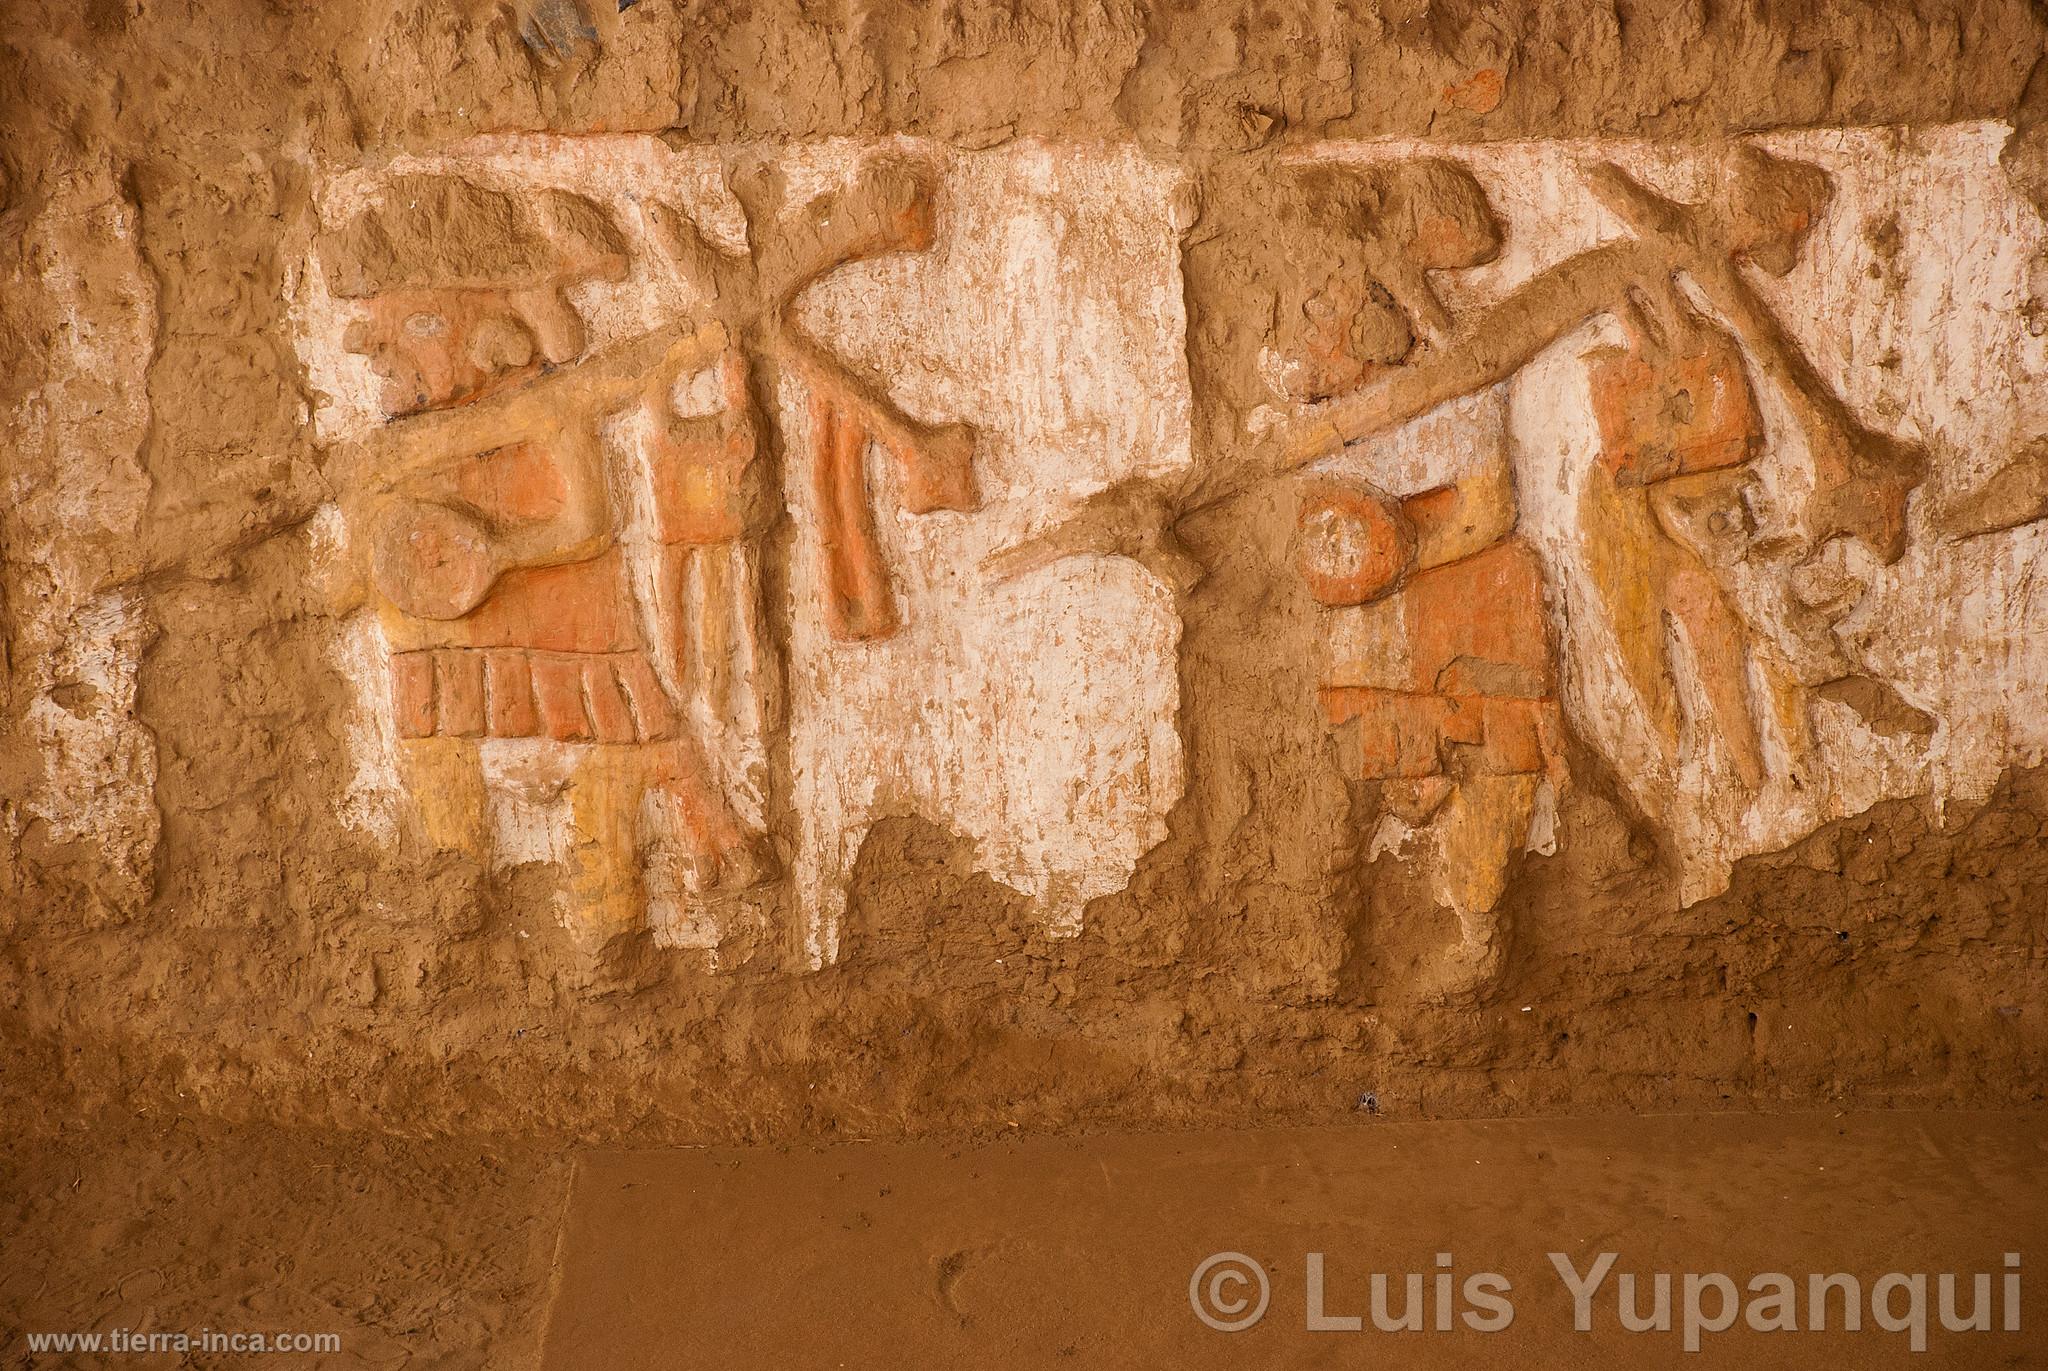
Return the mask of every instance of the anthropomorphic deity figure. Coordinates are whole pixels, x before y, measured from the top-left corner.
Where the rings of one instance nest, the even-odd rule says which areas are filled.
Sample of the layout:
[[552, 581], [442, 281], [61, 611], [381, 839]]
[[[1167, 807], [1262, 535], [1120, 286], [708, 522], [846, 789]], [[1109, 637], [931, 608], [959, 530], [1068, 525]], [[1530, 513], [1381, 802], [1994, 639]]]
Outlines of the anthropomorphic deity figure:
[[[1737, 271], [1742, 265], [1779, 277], [1791, 271], [1832, 193], [1823, 171], [1737, 145], [1717, 161], [1712, 206], [1677, 207], [1608, 166], [1591, 173], [1596, 192], [1653, 247], [1671, 244], [1671, 268], [1634, 282], [1616, 313], [1625, 342], [1586, 357], [1601, 451], [1583, 486], [1581, 513], [1590, 571], [1616, 633], [1626, 673], [1646, 709], [1670, 767], [1680, 751], [1681, 715], [1671, 627], [1682, 633], [1704, 723], [1747, 792], [1767, 783], [1766, 735], [1778, 738], [1788, 776], [1803, 784], [1813, 746], [1810, 716], [1812, 689], [1848, 678], [1853, 669], [1830, 629], [1854, 603], [1854, 591], [1827, 584], [1816, 552], [1835, 540], [1854, 539], [1887, 562], [1905, 551], [1905, 500], [1925, 466], [1919, 454], [1861, 429], [1820, 382]], [[1806, 538], [1775, 550], [1757, 533], [1755, 460], [1767, 446], [1765, 428], [1739, 336], [1690, 299], [1680, 281], [1693, 281], [1704, 302], [1750, 336], [1763, 374], [1778, 377], [1787, 406], [1799, 421], [1816, 475]], [[1778, 559], [1779, 621], [1790, 640], [1781, 650], [1772, 625], [1744, 612], [1731, 580], [1737, 563]]]
[[[1484, 982], [1499, 965], [1504, 940], [1494, 912], [1516, 854], [1548, 843], [1555, 800], [1569, 780], [1541, 564], [1517, 530], [1518, 513], [1504, 396], [1497, 388], [1330, 456], [1304, 483], [1296, 542], [1297, 570], [1324, 611], [1326, 641], [1318, 691], [1350, 780], [1367, 788], [1378, 819], [1373, 844], [1415, 838], [1426, 847], [1436, 898], [1456, 913], [1459, 930], [1427, 987], [1445, 993]], [[1264, 368], [1274, 392], [1295, 403], [1315, 403], [1402, 368], [1441, 342], [1453, 325], [1427, 274], [1477, 266], [1497, 256], [1501, 234], [1478, 181], [1455, 162], [1421, 159], [1360, 168], [1306, 168], [1295, 187], [1297, 266], [1281, 296]]]
[[[1609, 164], [1587, 169], [1588, 184], [1636, 235], [1570, 257], [1457, 323], [1403, 367], [1386, 369], [1295, 417], [1278, 435], [1277, 460], [1283, 468], [1314, 462], [1360, 438], [1390, 433], [1456, 399], [1497, 385], [1584, 323], [1602, 315], [1619, 320], [1625, 342], [1587, 358], [1601, 453], [1584, 482], [1580, 511], [1585, 556], [1630, 681], [1666, 751], [1662, 785], [1639, 789], [1638, 798], [1653, 821], [1669, 806], [1681, 730], [1678, 662], [1672, 655], [1672, 632], [1684, 637], [1702, 734], [1716, 739], [1739, 783], [1752, 792], [1767, 783], [1766, 730], [1778, 737], [1794, 779], [1809, 748], [1808, 701], [1813, 688], [1859, 685], [1838, 699], [1882, 699], [1886, 716], [1912, 713], [1886, 684], [1860, 675], [1832, 628], [1855, 603], [1861, 587], [1841, 583], [1839, 548], [1854, 542], [1888, 563], [1904, 553], [1906, 499], [1925, 471], [1924, 453], [1865, 428], [1824, 384], [1743, 273], [1789, 271], [1830, 195], [1821, 170], [1737, 145], [1719, 155], [1712, 201], [1684, 206], [1661, 197]], [[1749, 505], [1752, 463], [1766, 439], [1754, 386], [1772, 384], [1804, 442], [1815, 480], [1794, 537], [1762, 539]], [[1735, 563], [1774, 568], [1783, 610], [1775, 627], [1743, 613], [1732, 586]]]
[[[1676, 280], [1668, 276], [1633, 288], [1616, 311], [1625, 342], [1586, 355], [1600, 452], [1583, 482], [1580, 509], [1587, 564], [1618, 643], [1622, 665], [1670, 765], [1680, 749], [1682, 714], [1672, 627], [1682, 634], [1704, 719], [1744, 789], [1754, 792], [1766, 781], [1764, 724], [1771, 720], [1796, 770], [1810, 751], [1805, 692], [1771, 642], [1768, 626], [1745, 620], [1726, 577], [1728, 566], [1751, 546], [1753, 463], [1764, 447], [1764, 425], [1738, 341], [1686, 299]], [[1827, 199], [1826, 178], [1812, 168], [1786, 168], [1777, 181], [1789, 193], [1773, 215], [1772, 236], [1744, 240], [1782, 270], [1796, 260], [1796, 245]], [[1728, 202], [1742, 205], [1769, 191], [1747, 158], [1728, 166]]]
[[[391, 706], [406, 778], [434, 842], [484, 855], [492, 825], [479, 744], [488, 739], [549, 740], [529, 761], [544, 776], [557, 761], [574, 817], [571, 863], [578, 931], [597, 944], [645, 914], [641, 865], [643, 808], [672, 819], [699, 894], [748, 884], [765, 872], [763, 851], [711, 773], [657, 649], [662, 623], [637, 596], [627, 557], [605, 426], [718, 357], [722, 333], [673, 330], [592, 355], [569, 289], [581, 281], [622, 277], [629, 259], [617, 226], [591, 202], [558, 191], [492, 192], [451, 176], [404, 177], [321, 246], [334, 296], [363, 304], [345, 346], [370, 360], [388, 424], [345, 454], [350, 522], [364, 544], [390, 662]], [[669, 469], [666, 484], [688, 486], [721, 470], [703, 463], [698, 473]]]
[[[635, 253], [613, 218], [589, 200], [554, 189], [488, 190], [454, 175], [403, 176], [320, 246], [331, 294], [360, 308], [345, 343], [378, 374], [385, 425], [341, 454], [347, 521], [365, 555], [390, 661], [391, 707], [406, 779], [434, 842], [485, 855], [493, 826], [484, 745], [527, 740], [489, 756], [537, 785], [565, 788], [571, 813], [571, 925], [590, 947], [646, 925], [652, 877], [698, 903], [756, 884], [776, 865], [764, 830], [774, 791], [711, 763], [704, 736], [746, 727], [772, 735], [779, 703], [771, 636], [762, 623], [763, 552], [780, 515], [783, 436], [777, 390], [786, 371], [809, 391], [811, 466], [825, 525], [824, 617], [837, 637], [874, 637], [893, 631], [898, 616], [874, 534], [863, 468], [871, 435], [904, 465], [904, 500], [915, 509], [973, 507], [972, 430], [920, 425], [894, 410], [879, 383], [856, 376], [788, 317], [802, 289], [839, 266], [871, 255], [929, 247], [933, 225], [930, 185], [917, 168], [885, 158], [868, 164], [850, 185], [786, 214], [777, 180], [757, 164], [735, 172], [732, 187], [748, 213], [749, 251], [739, 256], [712, 249], [679, 211], [653, 205], [651, 247]], [[643, 335], [592, 348], [571, 291], [583, 283], [617, 280], [649, 252], [694, 288], [702, 308]], [[632, 509], [644, 510], [645, 538], [628, 537]]]

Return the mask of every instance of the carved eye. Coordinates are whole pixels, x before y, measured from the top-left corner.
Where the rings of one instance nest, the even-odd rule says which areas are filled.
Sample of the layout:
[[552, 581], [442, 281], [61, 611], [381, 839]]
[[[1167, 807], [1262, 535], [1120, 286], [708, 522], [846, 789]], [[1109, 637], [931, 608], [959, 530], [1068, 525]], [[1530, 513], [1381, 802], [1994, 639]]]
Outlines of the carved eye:
[[445, 332], [447, 325], [443, 317], [435, 313], [423, 311], [411, 314], [404, 321], [402, 327], [407, 335], [418, 338], [438, 337]]

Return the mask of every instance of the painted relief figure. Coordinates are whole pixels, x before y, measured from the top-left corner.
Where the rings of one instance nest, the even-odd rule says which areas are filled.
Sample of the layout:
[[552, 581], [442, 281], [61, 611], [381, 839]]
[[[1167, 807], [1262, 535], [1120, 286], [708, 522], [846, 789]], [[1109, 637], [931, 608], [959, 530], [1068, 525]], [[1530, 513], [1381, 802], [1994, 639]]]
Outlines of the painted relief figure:
[[[1743, 788], [1754, 793], [1766, 782], [1764, 719], [1772, 720], [1795, 769], [1809, 752], [1806, 692], [1771, 646], [1767, 626], [1745, 622], [1721, 572], [1748, 550], [1753, 461], [1764, 448], [1763, 422], [1738, 341], [1685, 298], [1674, 275], [1632, 284], [1617, 313], [1625, 342], [1586, 355], [1600, 448], [1580, 500], [1591, 571], [1619, 645], [1622, 663], [1670, 763], [1682, 740], [1678, 681], [1689, 670], [1712, 732]], [[1778, 275], [1795, 265], [1799, 245], [1827, 202], [1830, 187], [1820, 171], [1742, 152], [1723, 164], [1726, 203], [1749, 207], [1736, 251]], [[1608, 167], [1599, 174], [1615, 200], [1646, 193]], [[1687, 653], [1676, 656], [1672, 628], [1682, 636]]]
[[865, 474], [865, 453], [878, 444], [898, 466], [902, 504], [912, 514], [973, 510], [980, 502], [973, 469], [974, 433], [967, 424], [926, 424], [899, 411], [879, 378], [862, 374], [807, 333], [792, 315], [796, 299], [806, 287], [841, 266], [886, 253], [925, 251], [935, 241], [934, 197], [928, 169], [900, 158], [881, 157], [868, 162], [853, 185], [788, 210], [786, 185], [771, 166], [757, 162], [727, 167], [727, 184], [747, 216], [748, 253], [723, 253], [683, 214], [664, 204], [652, 208], [658, 237], [672, 262], [723, 326], [730, 341], [722, 362], [732, 405], [747, 405], [755, 423], [778, 427], [777, 387], [784, 373], [801, 381], [809, 396], [807, 437], [825, 555], [825, 613], [832, 635], [845, 640], [887, 637], [898, 628], [897, 611], [877, 540]]
[[772, 736], [778, 701], [771, 633], [763, 621], [764, 546], [779, 510], [781, 440], [773, 394], [786, 368], [809, 389], [814, 478], [820, 486], [829, 584], [819, 588], [835, 635], [885, 636], [897, 622], [863, 484], [864, 450], [879, 440], [905, 467], [904, 499], [918, 509], [972, 507], [971, 431], [916, 425], [785, 318], [803, 287], [848, 261], [931, 244], [930, 190], [911, 167], [877, 160], [850, 186], [785, 217], [776, 179], [757, 164], [733, 174], [749, 216], [750, 256], [713, 251], [678, 211], [652, 207], [654, 249], [709, 302], [701, 312], [594, 350], [572, 294], [581, 285], [624, 278], [636, 257], [619, 225], [592, 201], [555, 189], [491, 190], [447, 174], [401, 177], [320, 246], [331, 295], [360, 308], [344, 346], [370, 360], [387, 424], [343, 453], [348, 521], [364, 545], [386, 645], [401, 767], [433, 841], [482, 854], [492, 830], [483, 743], [526, 740], [494, 761], [566, 789], [571, 813], [571, 924], [590, 946], [646, 923], [650, 887], [699, 903], [755, 885], [776, 870], [765, 823], [775, 787], [714, 764], [704, 742], [739, 729]]
[[[1702, 203], [1679, 204], [1609, 163], [1581, 168], [1588, 189], [1631, 235], [1578, 253], [1456, 318], [1440, 302], [1431, 277], [1495, 260], [1503, 237], [1479, 183], [1458, 164], [1431, 158], [1308, 167], [1298, 182], [1311, 242], [1329, 243], [1328, 262], [1303, 264], [1299, 299], [1284, 303], [1267, 358], [1268, 383], [1295, 410], [1274, 435], [1281, 468], [1305, 467], [1299, 570], [1328, 613], [1331, 652], [1319, 693], [1346, 746], [1346, 774], [1375, 785], [1381, 816], [1373, 850], [1422, 831], [1439, 900], [1459, 915], [1462, 938], [1444, 985], [1482, 981], [1497, 963], [1501, 931], [1491, 915], [1516, 852], [1549, 841], [1550, 806], [1565, 783], [1555, 634], [1536, 551], [1519, 535], [1514, 471], [1540, 472], [1551, 455], [1516, 450], [1507, 385], [1540, 354], [1598, 319], [1620, 340], [1582, 354], [1595, 445], [1589, 470], [1557, 474], [1578, 493], [1574, 535], [1597, 617], [1660, 759], [1623, 779], [1632, 802], [1652, 824], [1669, 825], [1680, 774], [1727, 777], [1735, 815], [1769, 787], [1797, 796], [1815, 782], [1811, 709], [1817, 696], [1849, 704], [1881, 731], [1925, 732], [1931, 722], [1855, 661], [1836, 628], [1862, 595], [1856, 559], [1890, 565], [1906, 552], [1906, 501], [1926, 470], [1921, 450], [1867, 429], [1820, 379], [1747, 273], [1789, 273], [1831, 200], [1832, 182], [1820, 168], [1734, 145], [1713, 158]], [[1806, 456], [1812, 482], [1791, 518], [1759, 516], [1757, 464], [1771, 442], [1764, 388]]]
[[[973, 154], [901, 138], [720, 146], [635, 134], [493, 135], [323, 175], [313, 192], [322, 225], [291, 285], [297, 345], [336, 498], [307, 530], [337, 619], [332, 659], [351, 696], [343, 721], [353, 765], [335, 805], [349, 826], [389, 842], [418, 829], [486, 872], [550, 885], [552, 912], [590, 948], [624, 952], [627, 933], [714, 970], [757, 961], [818, 968], [838, 958], [863, 852], [877, 822], [915, 817], [971, 841], [976, 867], [1029, 899], [1050, 934], [1071, 932], [1089, 901], [1122, 887], [1182, 790], [1172, 595], [1141, 567], [1102, 558], [1053, 568], [1023, 597], [972, 573], [988, 552], [1105, 483], [1192, 465], [1176, 213], [1184, 175], [1133, 150], [1015, 143]], [[642, 963], [610, 954], [587, 969], [602, 975]]]
[[[1417, 836], [1426, 844], [1437, 899], [1457, 914], [1460, 935], [1441, 970], [1444, 990], [1484, 981], [1498, 966], [1503, 942], [1493, 914], [1516, 853], [1547, 844], [1557, 795], [1567, 783], [1557, 679], [1540, 563], [1518, 528], [1504, 396], [1495, 389], [1322, 462], [1304, 485], [1296, 542], [1297, 570], [1324, 612], [1327, 645], [1318, 690], [1349, 780], [1366, 786], [1379, 819], [1373, 846]], [[1426, 273], [1478, 266], [1496, 256], [1502, 238], [1486, 196], [1471, 174], [1451, 161], [1416, 159], [1357, 170], [1309, 167], [1295, 185], [1303, 259], [1283, 296], [1264, 367], [1273, 391], [1290, 401], [1312, 404], [1399, 370], [1444, 341], [1454, 326]]]
[[[758, 846], [709, 770], [656, 650], [661, 620], [635, 595], [603, 433], [607, 421], [665, 391], [719, 356], [720, 333], [673, 330], [591, 356], [568, 288], [583, 280], [623, 276], [629, 261], [619, 229], [592, 203], [554, 190], [514, 196], [438, 175], [401, 180], [323, 245], [332, 293], [364, 306], [344, 345], [371, 360], [389, 424], [346, 455], [390, 659], [392, 706], [405, 776], [435, 843], [480, 853], [489, 838], [488, 802], [478, 744], [481, 739], [549, 739], [571, 757], [565, 781], [575, 817], [574, 893], [583, 931], [597, 940], [631, 923], [642, 907], [642, 805], [669, 819], [703, 890], [750, 883], [764, 871]], [[692, 485], [691, 474], [675, 469], [670, 484]]]
[[[1673, 269], [1634, 283], [1617, 314], [1626, 343], [1586, 357], [1602, 449], [1581, 498], [1591, 568], [1619, 640], [1626, 670], [1671, 760], [1680, 748], [1680, 708], [1674, 684], [1689, 668], [1712, 733], [1745, 791], [1756, 792], [1767, 782], [1766, 734], [1778, 738], [1787, 774], [1803, 776], [1811, 750], [1811, 690], [1858, 680], [1871, 693], [1894, 698], [1889, 686], [1852, 673], [1829, 629], [1854, 603], [1855, 591], [1834, 584], [1822, 548], [1851, 539], [1888, 564], [1904, 554], [1906, 499], [1926, 468], [1923, 455], [1861, 428], [1819, 380], [1739, 272], [1743, 265], [1776, 277], [1791, 271], [1832, 193], [1821, 170], [1737, 146], [1719, 160], [1714, 213], [1665, 201], [1609, 165], [1590, 173], [1595, 192], [1654, 249], [1668, 245]], [[1816, 469], [1800, 565], [1779, 567], [1791, 653], [1777, 650], [1770, 624], [1744, 615], [1729, 580], [1736, 563], [1768, 563], [1784, 553], [1756, 536], [1754, 460], [1765, 450], [1765, 429], [1740, 342], [1748, 336], [1761, 373], [1777, 380]], [[1688, 298], [1679, 281], [1693, 281], [1706, 305], [1741, 332], [1731, 332]], [[1669, 625], [1683, 635], [1688, 667], [1674, 657]]]
[[[1851, 540], [1885, 563], [1905, 552], [1905, 501], [1925, 470], [1923, 453], [1864, 428], [1825, 386], [1743, 273], [1789, 271], [1830, 196], [1822, 171], [1739, 145], [1718, 158], [1712, 202], [1683, 206], [1659, 196], [1611, 164], [1586, 169], [1592, 190], [1636, 235], [1587, 251], [1550, 268], [1466, 320], [1414, 365], [1376, 377], [1304, 417], [1286, 438], [1288, 464], [1309, 462], [1359, 436], [1388, 431], [1447, 402], [1501, 382], [1585, 322], [1602, 315], [1618, 319], [1625, 342], [1586, 357], [1601, 451], [1580, 498], [1585, 554], [1627, 676], [1666, 751], [1667, 777], [1680, 749], [1682, 683], [1696, 706], [1700, 734], [1725, 755], [1738, 782], [1752, 792], [1768, 783], [1765, 736], [1779, 740], [1782, 771], [1797, 779], [1809, 747], [1807, 711], [1814, 687], [1885, 706], [1872, 712], [1913, 715], [1886, 684], [1858, 673], [1831, 628], [1854, 605], [1857, 587], [1841, 585], [1839, 546]], [[1815, 478], [1799, 537], [1788, 542], [1757, 538], [1750, 470], [1766, 439], [1752, 376], [1774, 385], [1810, 456]], [[1737, 565], [1773, 566], [1781, 583], [1782, 634], [1740, 610], [1729, 585]], [[1637, 797], [1658, 821], [1669, 796], [1647, 787]]]

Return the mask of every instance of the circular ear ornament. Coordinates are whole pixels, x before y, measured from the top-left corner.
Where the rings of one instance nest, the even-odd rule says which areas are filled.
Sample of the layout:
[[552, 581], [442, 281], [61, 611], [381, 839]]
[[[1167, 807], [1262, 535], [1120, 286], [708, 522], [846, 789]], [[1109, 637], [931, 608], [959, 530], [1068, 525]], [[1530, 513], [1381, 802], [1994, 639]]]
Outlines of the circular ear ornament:
[[467, 614], [480, 604], [499, 573], [488, 532], [478, 520], [446, 506], [422, 502], [406, 502], [389, 507], [378, 520], [372, 550], [372, 572], [378, 589], [404, 613], [429, 620], [451, 620]]
[[1329, 606], [1352, 606], [1380, 598], [1397, 585], [1414, 557], [1414, 532], [1393, 501], [1361, 485], [1326, 481], [1304, 490], [1294, 541], [1295, 566], [1317, 600]]

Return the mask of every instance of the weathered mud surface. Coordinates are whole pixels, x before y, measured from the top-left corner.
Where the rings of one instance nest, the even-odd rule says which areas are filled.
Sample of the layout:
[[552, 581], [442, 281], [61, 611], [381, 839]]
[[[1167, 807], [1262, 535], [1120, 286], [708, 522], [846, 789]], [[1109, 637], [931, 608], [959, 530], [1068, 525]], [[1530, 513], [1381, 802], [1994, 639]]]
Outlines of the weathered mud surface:
[[[2040, 212], [2046, 16], [2023, 3], [1874, 4], [1843, 12], [1762, 6], [899, 6], [823, 15], [803, 6], [640, 3], [577, 32], [483, 4], [147, 6], [108, 0], [79, 9], [17, 4], [0, 23], [0, 404], [8, 445], [0, 521], [0, 1014], [7, 1116], [43, 1130], [114, 1109], [413, 1132], [505, 1130], [665, 1142], [1330, 1119], [1374, 1098], [1403, 1115], [1827, 1103], [2009, 1105], [2041, 1100], [2048, 1058], [2048, 798], [2037, 624], [1993, 661], [1957, 637], [1925, 678], [2000, 681], [2002, 703], [1964, 729], [1853, 664], [1808, 669], [1806, 683], [1880, 779], [1765, 843], [1679, 834], [1684, 785], [1644, 786], [1580, 727], [1514, 778], [1560, 774], [1550, 855], [1515, 844], [1485, 918], [1485, 974], [1446, 974], [1472, 931], [1426, 863], [1366, 856], [1376, 814], [1346, 778], [1318, 690], [1323, 623], [1294, 566], [1299, 489], [1247, 479], [1277, 308], [1329, 264], [1296, 165], [1327, 142], [1639, 139], [1702, 157], [1744, 135], [1871, 127], [1917, 156], [1917, 128], [1998, 125], [2002, 193]], [[1096, 863], [990, 858], [972, 786], [938, 786], [859, 812], [829, 921], [779, 887], [747, 888], [726, 923], [683, 939], [636, 924], [599, 945], [559, 914], [576, 881], [561, 865], [446, 842], [417, 812], [364, 821], [363, 681], [347, 651], [365, 593], [336, 572], [347, 487], [303, 311], [333, 178], [441, 156], [475, 134], [655, 134], [671, 149], [769, 148], [830, 165], [835, 140], [910, 136], [943, 160], [1016, 146], [1136, 149], [1159, 173], [1156, 217], [1177, 256], [1185, 452], [1081, 512], [1068, 549], [1143, 568], [1162, 619], [1161, 733], [1129, 858], [1084, 826], [1062, 841]], [[2009, 450], [1936, 454], [1914, 495], [1906, 549], [2040, 533], [2042, 402], [2019, 392]], [[805, 807], [773, 786], [749, 823], [772, 864], [803, 869]], [[799, 596], [805, 546], [784, 513], [764, 534], [766, 583]], [[1855, 435], [1893, 420], [1827, 356], [1815, 363]], [[765, 747], [768, 763], [847, 753], [826, 700], [820, 727]], [[1417, 316], [1346, 335], [1364, 363], [1399, 362]], [[979, 470], [1005, 481], [1001, 425], [975, 413]], [[915, 247], [921, 185], [877, 190]], [[1901, 229], [1873, 218], [1850, 233], [1880, 268]], [[2004, 314], [2038, 318], [2048, 279], [2037, 261]], [[1999, 592], [2024, 626], [2038, 548]], [[763, 690], [801, 690], [802, 627], [774, 642], [799, 664]], [[1593, 715], [1565, 682], [1523, 692]], [[778, 459], [805, 450], [796, 426], [760, 440]], [[1846, 512], [1883, 543], [1881, 502]], [[752, 395], [765, 434], [778, 396]]]

